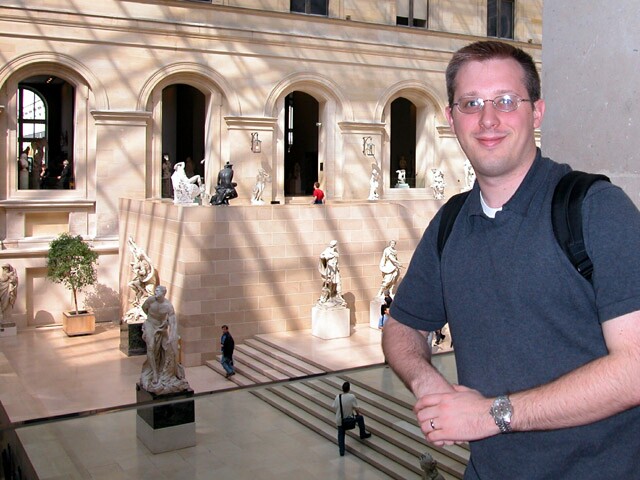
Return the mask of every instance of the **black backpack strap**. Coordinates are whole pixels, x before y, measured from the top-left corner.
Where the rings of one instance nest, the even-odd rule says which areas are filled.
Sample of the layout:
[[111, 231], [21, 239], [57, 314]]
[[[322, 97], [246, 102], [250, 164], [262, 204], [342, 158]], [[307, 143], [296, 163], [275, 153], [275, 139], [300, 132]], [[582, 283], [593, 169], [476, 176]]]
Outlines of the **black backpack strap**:
[[470, 192], [470, 190], [459, 194], [455, 195], [448, 200], [443, 207], [439, 228], [437, 240], [438, 254], [441, 257], [446, 242], [451, 232], [456, 219]]
[[552, 204], [552, 222], [554, 234], [558, 243], [578, 272], [590, 282], [593, 270], [593, 265], [586, 251], [583, 234], [582, 223], [582, 206], [585, 195], [593, 183], [599, 180], [610, 181], [607, 176], [596, 174], [591, 174], [579, 171], [571, 171], [562, 177], [555, 189]]

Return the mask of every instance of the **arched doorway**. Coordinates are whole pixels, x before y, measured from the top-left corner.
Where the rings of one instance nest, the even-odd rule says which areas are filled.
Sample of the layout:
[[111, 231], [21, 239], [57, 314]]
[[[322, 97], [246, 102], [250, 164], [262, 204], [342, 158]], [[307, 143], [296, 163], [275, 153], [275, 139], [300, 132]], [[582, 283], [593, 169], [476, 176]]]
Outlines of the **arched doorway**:
[[311, 195], [313, 191], [313, 183], [319, 180], [318, 151], [318, 140], [319, 116], [320, 104], [313, 96], [300, 91], [295, 91], [285, 97], [284, 125], [283, 127], [285, 148], [284, 155], [285, 196], [296, 196]]
[[389, 182], [388, 187], [395, 188], [398, 177], [397, 170], [405, 170], [406, 182], [410, 188], [416, 188], [416, 120], [417, 110], [415, 105], [410, 101], [404, 97], [400, 97], [391, 102], [390, 155], [390, 163]]
[[162, 147], [163, 157], [168, 156], [170, 165], [162, 167], [162, 198], [173, 198], [170, 180], [174, 165], [179, 162], [185, 162], [185, 172], [187, 176], [200, 175], [204, 178], [204, 166], [201, 162], [205, 157], [206, 96], [197, 89], [187, 84], [172, 84], [162, 89]]

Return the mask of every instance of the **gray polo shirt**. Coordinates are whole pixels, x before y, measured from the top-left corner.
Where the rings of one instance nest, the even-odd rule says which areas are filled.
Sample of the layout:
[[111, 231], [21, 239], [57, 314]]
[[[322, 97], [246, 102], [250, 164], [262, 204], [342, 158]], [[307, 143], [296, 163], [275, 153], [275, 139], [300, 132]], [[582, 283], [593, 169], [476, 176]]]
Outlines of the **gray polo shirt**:
[[[618, 187], [600, 181], [590, 189], [583, 206], [586, 247], [594, 264], [593, 285], [579, 275], [556, 242], [551, 225], [551, 201], [555, 185], [570, 168], [542, 157], [539, 151], [535, 162], [515, 194], [492, 220], [482, 212], [477, 183], [460, 212], [440, 259], [437, 252], [437, 235], [441, 212], [433, 219], [416, 250], [391, 308], [391, 315], [400, 322], [421, 330], [436, 330], [448, 321], [455, 347], [459, 382], [490, 397], [531, 388], [548, 382], [607, 353], [601, 329], [602, 322], [640, 309], [640, 214], [628, 197]], [[601, 452], [603, 442], [615, 446], [615, 459], [620, 457], [621, 428], [630, 442], [629, 471], [640, 472], [640, 463], [633, 458], [640, 447], [639, 434], [640, 410], [636, 409], [592, 425], [550, 432], [529, 432], [495, 436], [472, 444], [472, 464], [465, 478], [589, 478], [599, 468], [612, 469]], [[580, 459], [570, 472], [566, 470], [566, 457]], [[615, 472], [626, 471], [617, 463]]]

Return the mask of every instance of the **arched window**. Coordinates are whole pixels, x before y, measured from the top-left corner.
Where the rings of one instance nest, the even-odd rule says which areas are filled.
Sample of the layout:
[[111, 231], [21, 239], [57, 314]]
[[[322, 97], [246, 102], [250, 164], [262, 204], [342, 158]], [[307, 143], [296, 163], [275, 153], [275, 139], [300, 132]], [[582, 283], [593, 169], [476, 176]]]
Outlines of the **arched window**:
[[18, 91], [17, 114], [17, 130], [19, 159], [18, 157], [18, 189], [25, 189], [36, 188], [33, 183], [40, 171], [40, 164], [45, 160], [46, 150], [41, 141], [47, 137], [47, 107], [44, 99], [38, 92], [30, 88], [20, 86]]
[[18, 190], [75, 189], [73, 153], [73, 119], [75, 88], [64, 80], [50, 75], [35, 75], [18, 83], [16, 108], [17, 132]]

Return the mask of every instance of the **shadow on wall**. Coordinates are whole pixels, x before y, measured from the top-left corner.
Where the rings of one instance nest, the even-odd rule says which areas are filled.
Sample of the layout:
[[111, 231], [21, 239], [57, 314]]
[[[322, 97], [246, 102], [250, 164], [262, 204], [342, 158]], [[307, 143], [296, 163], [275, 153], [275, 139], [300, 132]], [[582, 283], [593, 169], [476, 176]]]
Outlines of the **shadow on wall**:
[[84, 302], [84, 307], [93, 310], [96, 317], [96, 322], [109, 322], [120, 323], [119, 312], [120, 306], [118, 293], [104, 284], [97, 283], [94, 287], [92, 291], [86, 291]]
[[[34, 323], [36, 326], [49, 325], [56, 323], [56, 321], [52, 314], [48, 311], [40, 310], [35, 313], [34, 318]], [[61, 318], [58, 323], [62, 322]]]
[[355, 295], [350, 292], [346, 292], [348, 293], [343, 293], [343, 297], [347, 304], [347, 308], [349, 308], [350, 312], [350, 324], [353, 328], [357, 323], [355, 302], [356, 302]]

